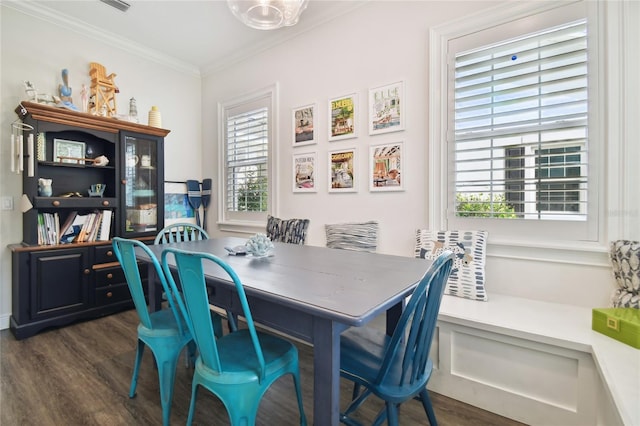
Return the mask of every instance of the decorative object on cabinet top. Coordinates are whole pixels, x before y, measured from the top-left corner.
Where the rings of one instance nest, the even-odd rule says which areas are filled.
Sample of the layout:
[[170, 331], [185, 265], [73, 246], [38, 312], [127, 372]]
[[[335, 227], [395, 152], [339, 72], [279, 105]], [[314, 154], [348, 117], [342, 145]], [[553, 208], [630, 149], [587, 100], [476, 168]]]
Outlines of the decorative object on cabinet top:
[[171, 131], [164, 129], [145, 125], [106, 117], [96, 116], [88, 114], [31, 102], [21, 102], [15, 111], [21, 119], [30, 114], [34, 119], [71, 126], [75, 126], [94, 129], [111, 133], [117, 133], [123, 130], [137, 132], [149, 135], [164, 137]]

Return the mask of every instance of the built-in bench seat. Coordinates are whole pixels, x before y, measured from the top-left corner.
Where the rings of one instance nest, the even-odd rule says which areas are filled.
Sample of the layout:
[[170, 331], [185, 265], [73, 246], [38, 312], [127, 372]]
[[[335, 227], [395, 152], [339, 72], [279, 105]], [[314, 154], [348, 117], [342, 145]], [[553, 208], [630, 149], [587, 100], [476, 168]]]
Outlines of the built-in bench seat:
[[440, 309], [437, 338], [433, 346], [432, 356], [437, 369], [428, 385], [431, 390], [528, 424], [563, 425], [640, 425], [640, 351], [591, 330], [591, 308], [545, 302], [492, 293], [486, 303], [445, 295]]

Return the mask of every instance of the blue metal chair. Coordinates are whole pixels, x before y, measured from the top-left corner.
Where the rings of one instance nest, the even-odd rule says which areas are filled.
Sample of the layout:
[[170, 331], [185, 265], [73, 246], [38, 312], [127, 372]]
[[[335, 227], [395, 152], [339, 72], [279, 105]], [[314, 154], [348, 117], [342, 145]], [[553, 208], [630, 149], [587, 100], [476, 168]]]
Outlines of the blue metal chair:
[[209, 239], [208, 233], [201, 227], [197, 225], [189, 223], [175, 223], [165, 227], [159, 231], [154, 240], [154, 244], [161, 244], [178, 242], [189, 241], [204, 240]]
[[385, 406], [377, 416], [373, 424], [380, 425], [387, 419], [390, 426], [397, 426], [399, 406], [403, 403], [414, 398], [421, 400], [430, 424], [436, 426], [436, 419], [426, 386], [430, 377], [433, 366], [429, 353], [442, 297], [447, 280], [451, 271], [454, 257], [451, 251], [444, 251], [433, 263], [416, 288], [402, 314], [392, 336], [371, 327], [358, 327], [347, 330], [341, 337], [341, 352], [340, 369], [341, 376], [354, 382], [352, 400], [340, 417], [341, 422], [350, 425], [359, 425], [349, 415], [359, 408], [366, 399], [373, 394], [384, 400]]
[[[196, 361], [192, 387], [191, 400], [187, 425], [192, 423], [199, 386], [206, 388], [220, 399], [226, 408], [232, 426], [247, 425], [254, 425], [259, 405], [263, 395], [274, 381], [287, 374], [292, 374], [296, 391], [301, 425], [306, 425], [306, 417], [304, 413], [301, 391], [298, 355], [297, 349], [291, 342], [276, 336], [256, 331], [242, 283], [233, 269], [221, 259], [211, 254], [190, 252], [169, 248], [163, 252], [162, 263], [165, 273], [169, 271], [168, 258], [170, 254], [174, 255], [182, 287], [183, 302], [179, 302], [199, 349], [199, 355]], [[208, 319], [209, 310], [204, 272], [204, 263], [208, 263], [208, 267], [217, 265], [225, 271], [235, 286], [247, 327], [216, 339], [211, 323]]]
[[[138, 326], [138, 340], [136, 357], [129, 394], [130, 399], [135, 396], [138, 374], [145, 346], [150, 348], [154, 356], [158, 370], [163, 421], [163, 425], [169, 425], [169, 421], [177, 361], [184, 347], [188, 345], [188, 354], [191, 359], [195, 358], [196, 345], [188, 328], [187, 323], [176, 303], [175, 292], [171, 291], [159, 262], [152, 252], [140, 241], [116, 237], [111, 241], [117, 258], [123, 269], [140, 322]], [[169, 307], [149, 314], [135, 252], [136, 247], [146, 252], [150, 258], [167, 297]]]
[[[160, 244], [204, 240], [209, 239], [209, 235], [201, 226], [190, 223], [174, 223], [165, 227], [159, 231], [154, 240], [154, 244]], [[211, 319], [214, 324], [216, 336], [220, 336], [223, 334], [221, 314], [212, 310], [211, 315]], [[232, 312], [228, 311], [226, 313], [229, 329], [232, 332], [237, 330], [236, 319]]]

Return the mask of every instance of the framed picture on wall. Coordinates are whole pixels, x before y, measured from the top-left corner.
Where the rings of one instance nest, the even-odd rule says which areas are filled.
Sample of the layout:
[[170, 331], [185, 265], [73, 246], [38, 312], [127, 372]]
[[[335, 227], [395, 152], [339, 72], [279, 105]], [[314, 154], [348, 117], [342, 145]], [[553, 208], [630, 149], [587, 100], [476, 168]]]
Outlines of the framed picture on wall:
[[317, 166], [317, 152], [307, 152], [309, 153], [293, 154], [293, 192], [317, 192], [316, 174]]
[[404, 81], [398, 82], [374, 88], [369, 90], [368, 117], [369, 134], [373, 135], [404, 130], [406, 113], [404, 110]]
[[404, 146], [403, 142], [396, 142], [392, 143], [375, 145], [370, 146], [369, 185], [370, 191], [400, 191], [404, 190], [403, 163]]
[[176, 223], [191, 223], [196, 224], [195, 212], [188, 200], [186, 182], [164, 181], [165, 225], [166, 226]]
[[329, 192], [357, 192], [356, 157], [356, 151], [354, 147], [347, 149], [337, 150], [328, 152], [329, 164]]
[[334, 141], [353, 138], [357, 137], [357, 118], [358, 98], [357, 94], [353, 93], [348, 95], [340, 96], [329, 100], [329, 109], [328, 113], [329, 125], [329, 141]]
[[316, 133], [314, 128], [314, 124], [316, 113], [316, 104], [312, 104], [292, 109], [292, 115], [293, 133], [294, 137], [293, 142], [293, 147], [313, 144], [317, 142], [316, 137]]

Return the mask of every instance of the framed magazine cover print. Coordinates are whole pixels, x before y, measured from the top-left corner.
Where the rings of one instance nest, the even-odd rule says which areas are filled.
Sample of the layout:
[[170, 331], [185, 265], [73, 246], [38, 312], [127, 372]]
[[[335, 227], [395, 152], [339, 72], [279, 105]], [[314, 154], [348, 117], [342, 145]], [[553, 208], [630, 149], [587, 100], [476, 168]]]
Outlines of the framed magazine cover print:
[[295, 108], [294, 107], [292, 113], [293, 135], [293, 146], [301, 146], [313, 144], [317, 142], [316, 137], [316, 133], [314, 128], [314, 124], [316, 115], [316, 105], [314, 104], [304, 106]]
[[293, 192], [317, 192], [316, 172], [317, 168], [317, 152], [307, 152], [309, 153], [293, 154]]
[[329, 166], [329, 192], [357, 192], [356, 164], [356, 152], [355, 148], [349, 148], [347, 149], [336, 150], [328, 152]]
[[357, 127], [358, 97], [356, 93], [337, 97], [329, 100], [329, 109], [328, 113], [329, 123], [329, 141], [334, 141], [353, 138], [357, 137]]
[[374, 192], [383, 191], [404, 191], [403, 164], [404, 146], [403, 142], [390, 143], [370, 146], [369, 185], [370, 191]]
[[404, 82], [400, 81], [390, 84], [370, 89], [369, 91], [368, 114], [368, 120], [369, 134], [373, 135], [404, 130], [405, 126], [404, 95]]

